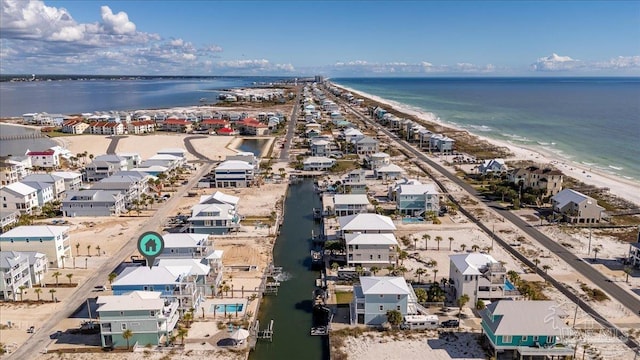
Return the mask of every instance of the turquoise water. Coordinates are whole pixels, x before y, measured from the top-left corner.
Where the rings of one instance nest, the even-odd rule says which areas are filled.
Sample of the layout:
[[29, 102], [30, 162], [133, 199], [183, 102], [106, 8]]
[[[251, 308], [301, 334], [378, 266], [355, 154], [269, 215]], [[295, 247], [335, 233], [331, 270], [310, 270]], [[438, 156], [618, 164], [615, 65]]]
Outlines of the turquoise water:
[[423, 223], [424, 221], [424, 219], [418, 218], [402, 218], [402, 222], [405, 223], [409, 224], [414, 223]]
[[226, 307], [226, 312], [230, 313], [233, 312], [241, 312], [243, 309], [243, 304], [211, 304], [210, 309], [209, 311], [213, 313], [214, 311], [217, 313], [224, 313]]
[[520, 146], [553, 154], [560, 159], [577, 162], [599, 170], [631, 179], [640, 180], [640, 147], [637, 143], [640, 133], [640, 78], [555, 78], [351, 78], [331, 79], [337, 84], [380, 97], [410, 109], [434, 113], [444, 124], [451, 124], [482, 136], [507, 141]]
[[515, 288], [513, 284], [508, 280], [506, 280], [505, 283], [505, 290], [511, 291], [516, 289]]

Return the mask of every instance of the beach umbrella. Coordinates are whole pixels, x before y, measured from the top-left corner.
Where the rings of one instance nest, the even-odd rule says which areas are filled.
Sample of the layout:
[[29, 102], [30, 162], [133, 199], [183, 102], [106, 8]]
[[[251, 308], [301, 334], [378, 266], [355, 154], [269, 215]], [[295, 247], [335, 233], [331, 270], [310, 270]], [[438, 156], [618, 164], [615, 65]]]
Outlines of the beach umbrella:
[[230, 338], [235, 340], [240, 341], [244, 340], [248, 338], [250, 334], [248, 330], [240, 328], [238, 328], [230, 334]]

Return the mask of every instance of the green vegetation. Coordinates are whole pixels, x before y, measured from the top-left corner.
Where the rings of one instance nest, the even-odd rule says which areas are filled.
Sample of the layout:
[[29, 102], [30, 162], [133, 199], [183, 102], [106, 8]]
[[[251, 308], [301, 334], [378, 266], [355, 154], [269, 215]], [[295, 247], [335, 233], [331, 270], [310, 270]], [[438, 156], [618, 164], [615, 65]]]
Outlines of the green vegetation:
[[352, 302], [353, 298], [353, 292], [336, 292], [336, 303], [339, 304], [348, 304]]
[[581, 288], [589, 298], [589, 299], [597, 301], [601, 301], [608, 300], [609, 298], [603, 291], [597, 288], [590, 288], [585, 284], [581, 284]]
[[344, 173], [358, 168], [360, 166], [359, 165], [357, 161], [349, 160], [339, 160], [329, 170], [332, 173]]

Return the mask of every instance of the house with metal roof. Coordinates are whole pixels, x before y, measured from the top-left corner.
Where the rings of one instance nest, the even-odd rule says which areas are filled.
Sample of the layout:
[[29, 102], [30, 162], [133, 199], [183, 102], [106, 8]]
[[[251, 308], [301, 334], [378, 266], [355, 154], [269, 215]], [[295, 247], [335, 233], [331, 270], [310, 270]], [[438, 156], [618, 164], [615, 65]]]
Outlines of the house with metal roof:
[[394, 234], [390, 233], [379, 234], [357, 233], [348, 233], [344, 235], [345, 239], [347, 258], [347, 264], [350, 266], [360, 266], [367, 268], [374, 266], [381, 268], [396, 264], [396, 248], [398, 244]]
[[124, 195], [125, 203], [126, 205], [130, 205], [134, 200], [140, 200], [143, 194], [147, 193], [149, 186], [148, 182], [151, 176], [146, 174], [140, 177], [133, 174], [129, 175], [122, 174], [122, 175], [115, 174], [94, 183], [91, 187], [91, 190], [95, 190], [118, 191]]
[[352, 323], [371, 325], [381, 325], [387, 321], [386, 312], [392, 310], [399, 311], [403, 317], [409, 315], [414, 315], [420, 313], [426, 314], [426, 310], [417, 303], [417, 298], [412, 288], [403, 277], [391, 277], [361, 276], [359, 284], [354, 285], [354, 294], [353, 301], [350, 305]]
[[521, 298], [520, 294], [513, 284], [508, 280], [506, 267], [494, 259], [491, 255], [482, 253], [473, 252], [471, 253], [457, 254], [449, 255], [450, 261], [449, 278], [453, 280], [452, 286], [454, 293], [454, 297], [457, 298], [465, 294], [469, 296], [472, 307], [479, 299], [486, 300], [513, 299]]
[[63, 179], [64, 187], [65, 191], [72, 191], [79, 190], [82, 186], [82, 174], [78, 172], [66, 171], [61, 171], [59, 172], [53, 172], [50, 174], [59, 177]]
[[48, 149], [43, 151], [29, 151], [28, 149], [25, 155], [31, 158], [31, 162], [33, 167], [50, 168], [56, 168], [60, 167], [60, 158], [59, 153], [52, 149]]
[[57, 199], [61, 197], [65, 190], [65, 185], [64, 180], [62, 177], [52, 174], [30, 174], [22, 179], [22, 183], [34, 182], [47, 183], [52, 185], [53, 197]]
[[345, 216], [368, 212], [369, 208], [371, 204], [366, 194], [335, 194], [332, 196], [333, 204], [330, 214], [338, 216]]
[[158, 258], [189, 258], [202, 259], [208, 255], [208, 234], [182, 233], [168, 233], [162, 235], [164, 242], [164, 248], [162, 253], [158, 255]]
[[17, 223], [20, 216], [20, 211], [16, 209], [8, 209], [0, 208], [0, 233], [6, 230], [10, 227]]
[[48, 261], [45, 254], [37, 252], [0, 251], [0, 299], [5, 300], [11, 299], [16, 301], [21, 291], [19, 287], [23, 286], [30, 288], [35, 284], [41, 284], [48, 267]]
[[92, 182], [101, 180], [110, 176], [122, 170], [123, 170], [119, 164], [117, 164], [105, 161], [97, 161], [95, 160], [90, 163], [86, 165], [82, 172], [84, 181]]
[[70, 217], [83, 216], [117, 216], [126, 211], [126, 201], [123, 193], [117, 190], [107, 190], [90, 189], [86, 190], [69, 191], [66, 197], [62, 202], [61, 210], [64, 216]]
[[241, 217], [236, 211], [236, 207], [228, 204], [209, 204], [205, 203], [196, 205], [191, 208], [191, 216], [188, 220], [190, 233], [205, 234], [227, 234], [235, 230], [239, 229]]
[[390, 157], [390, 155], [386, 153], [382, 152], [375, 152], [377, 153], [368, 154], [365, 158], [365, 162], [370, 169], [376, 169], [382, 166], [388, 165], [391, 164]]
[[427, 213], [434, 212], [438, 212], [440, 208], [439, 201], [439, 192], [434, 184], [418, 184], [414, 185], [410, 184], [400, 184], [395, 194], [396, 200], [396, 208], [400, 214], [417, 217], [422, 216], [424, 217]]
[[478, 172], [483, 175], [492, 174], [501, 174], [507, 172], [509, 169], [505, 163], [504, 159], [500, 159], [496, 158], [497, 159], [492, 159], [486, 160], [478, 166]]
[[392, 234], [397, 228], [390, 217], [371, 213], [363, 213], [359, 214], [339, 217], [338, 221], [340, 228], [340, 233], [341, 237], [349, 233], [370, 233], [368, 234], [381, 233]]
[[364, 136], [364, 137], [356, 139], [353, 142], [356, 154], [362, 155], [373, 154], [379, 152], [379, 141], [373, 138], [368, 136]]
[[56, 267], [63, 267], [64, 262], [72, 259], [69, 231], [69, 226], [31, 225], [33, 226], [20, 226], [10, 230], [0, 235], [0, 247], [4, 251], [33, 252], [38, 252], [44, 254], [49, 261], [49, 265]]
[[[161, 293], [156, 291], [134, 291], [126, 294], [111, 296], [99, 296], [97, 300], [98, 307], [97, 311], [100, 327], [100, 335], [102, 347], [107, 348], [121, 348], [137, 344], [141, 346], [167, 344], [175, 328], [180, 316], [178, 309], [179, 303], [177, 299], [170, 299], [161, 297]], [[128, 340], [121, 336], [126, 330], [131, 330], [133, 336]]]
[[389, 163], [389, 164], [380, 166], [374, 170], [374, 176], [376, 179], [391, 180], [400, 178], [404, 172], [404, 169], [397, 165]]
[[1, 187], [0, 188], [0, 197], [2, 200], [2, 210], [19, 210], [21, 213], [32, 214], [33, 210], [38, 206], [38, 190], [23, 183], [17, 182]]
[[53, 184], [44, 182], [32, 181], [22, 181], [20, 182], [32, 188], [36, 189], [36, 191], [38, 202], [38, 206], [41, 207], [48, 203], [52, 202], [54, 199], [54, 189]]
[[256, 170], [254, 166], [246, 161], [236, 160], [226, 160], [221, 163], [215, 168], [214, 173], [216, 187], [220, 188], [235, 187], [250, 187], [254, 180]]
[[551, 198], [554, 213], [562, 217], [567, 223], [596, 223], [600, 222], [604, 208], [597, 203], [597, 200], [572, 189], [564, 189]]
[[555, 301], [514, 301], [502, 300], [488, 305], [485, 309], [480, 311], [481, 321], [484, 337], [493, 349], [494, 357], [498, 359], [498, 353], [509, 352], [513, 353], [513, 357], [519, 357], [534, 356], [547, 358], [557, 356], [562, 357], [573, 356], [574, 349], [561, 344], [560, 340], [561, 336], [569, 334], [571, 330], [562, 318], [567, 315]]
[[331, 168], [336, 162], [336, 160], [331, 158], [321, 156], [317, 157], [315, 156], [311, 156], [303, 160], [303, 170], [308, 171], [325, 171]]

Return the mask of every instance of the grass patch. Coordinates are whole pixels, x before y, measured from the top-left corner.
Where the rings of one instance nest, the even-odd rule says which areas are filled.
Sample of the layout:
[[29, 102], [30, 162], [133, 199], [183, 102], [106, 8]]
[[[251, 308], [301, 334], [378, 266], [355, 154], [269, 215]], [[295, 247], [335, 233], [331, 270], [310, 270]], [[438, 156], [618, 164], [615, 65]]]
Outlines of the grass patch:
[[600, 301], [609, 300], [609, 297], [601, 290], [597, 288], [591, 288], [589, 287], [585, 284], [581, 284], [581, 288], [585, 293], [591, 300]]
[[331, 168], [328, 170], [332, 173], [342, 173], [350, 171], [355, 169], [359, 167], [359, 165], [357, 161], [345, 160], [339, 160], [341, 161], [337, 161], [335, 165]]
[[336, 292], [336, 303], [339, 304], [348, 304], [352, 302], [353, 298], [353, 292]]

